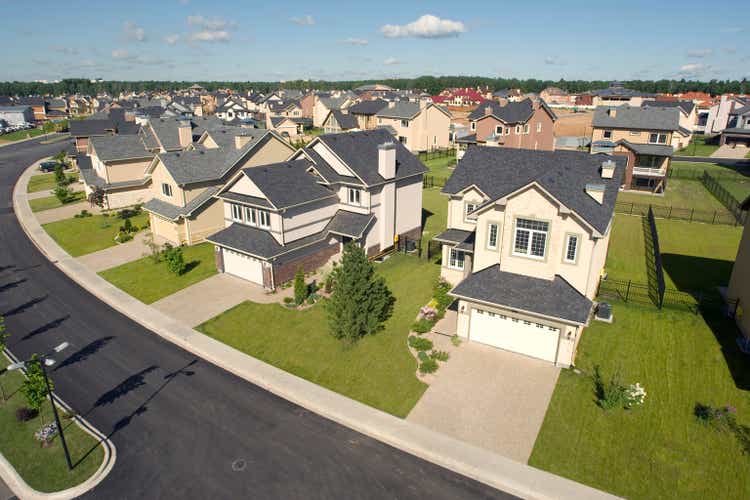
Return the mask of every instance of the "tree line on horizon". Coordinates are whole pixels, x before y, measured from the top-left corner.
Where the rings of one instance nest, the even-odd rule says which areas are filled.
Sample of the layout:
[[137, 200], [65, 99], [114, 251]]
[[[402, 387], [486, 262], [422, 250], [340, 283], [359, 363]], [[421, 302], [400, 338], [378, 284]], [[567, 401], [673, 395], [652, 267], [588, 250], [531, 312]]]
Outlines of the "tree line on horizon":
[[[518, 88], [525, 92], [539, 92], [550, 86], [558, 87], [572, 93], [577, 93], [605, 88], [611, 83], [604, 80], [550, 80], [482, 77], [478, 76], [423, 76], [415, 78], [402, 78], [375, 80], [325, 81], [298, 80], [279, 82], [195, 81], [110, 81], [92, 82], [88, 79], [70, 78], [54, 83], [26, 82], [0, 82], [0, 95], [18, 96], [75, 94], [94, 95], [101, 93], [116, 95], [121, 92], [140, 91], [167, 91], [184, 89], [196, 83], [209, 91], [221, 89], [231, 89], [238, 92], [254, 91], [264, 93], [280, 89], [350, 90], [363, 85], [378, 83], [399, 89], [419, 89], [434, 95], [447, 88], [460, 87], [486, 87], [494, 91], [509, 88]], [[715, 95], [727, 93], [745, 94], [750, 92], [750, 82], [744, 78], [740, 80], [711, 80], [706, 82], [691, 80], [629, 80], [620, 82], [627, 88], [650, 93], [678, 93], [692, 91], [706, 92]]]

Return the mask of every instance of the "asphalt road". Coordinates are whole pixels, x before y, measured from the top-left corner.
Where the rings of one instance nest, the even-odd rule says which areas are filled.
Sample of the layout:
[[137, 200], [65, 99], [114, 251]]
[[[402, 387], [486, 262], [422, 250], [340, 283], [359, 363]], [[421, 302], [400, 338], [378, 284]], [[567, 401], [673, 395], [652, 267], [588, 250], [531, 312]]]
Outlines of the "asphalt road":
[[35, 248], [20, 227], [12, 211], [12, 188], [21, 171], [39, 158], [58, 152], [66, 143], [40, 145], [38, 140], [0, 148], [0, 310], [11, 333], [10, 349], [19, 357], [45, 351], [65, 340], [72, 343], [52, 373], [58, 394], [105, 434], [109, 435], [117, 448], [117, 462], [111, 474], [86, 498], [256, 498], [400, 498], [506, 498], [510, 496], [383, 444], [312, 413], [232, 375], [171, 344], [104, 304], [66, 277]]

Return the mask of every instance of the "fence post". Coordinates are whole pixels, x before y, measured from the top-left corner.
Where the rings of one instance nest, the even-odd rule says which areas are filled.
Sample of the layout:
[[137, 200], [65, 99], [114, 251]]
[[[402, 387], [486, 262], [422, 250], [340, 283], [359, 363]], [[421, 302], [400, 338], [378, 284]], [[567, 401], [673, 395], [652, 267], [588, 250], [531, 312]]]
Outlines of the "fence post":
[[671, 215], [673, 206], [671, 205], [669, 206], [669, 210], [668, 214], [667, 219], [671, 219]]
[[716, 218], [717, 213], [715, 209], [712, 221], [712, 225], [715, 224]]
[[635, 203], [631, 202], [630, 215], [632, 216], [633, 214], [634, 204]]
[[628, 302], [629, 297], [629, 293], [631, 285], [632, 279], [631, 281], [629, 278], [627, 287], [626, 292], [625, 302]]
[[693, 208], [692, 207], [691, 212], [689, 222], [692, 222], [695, 209]]

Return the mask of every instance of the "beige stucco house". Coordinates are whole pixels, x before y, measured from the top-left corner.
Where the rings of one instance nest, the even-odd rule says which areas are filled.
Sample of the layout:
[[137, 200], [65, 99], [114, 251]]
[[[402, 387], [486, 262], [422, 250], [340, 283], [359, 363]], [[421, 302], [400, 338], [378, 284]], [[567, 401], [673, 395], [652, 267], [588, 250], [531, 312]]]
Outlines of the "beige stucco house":
[[450, 147], [450, 127], [452, 115], [446, 108], [435, 104], [425, 99], [418, 102], [404, 101], [391, 101], [376, 114], [377, 127], [388, 129], [399, 142], [412, 152], [428, 151], [438, 149], [445, 149]]
[[[727, 297], [730, 302], [730, 309], [735, 309], [735, 320], [740, 330], [746, 339], [750, 339], [750, 218], [749, 216], [745, 224], [739, 248], [730, 279], [729, 285], [727, 291]], [[744, 211], [750, 209], [750, 196], [742, 203], [741, 207]]]
[[147, 169], [151, 184], [150, 197], [143, 207], [150, 215], [151, 230], [155, 236], [177, 245], [198, 243], [224, 226], [223, 207], [214, 196], [233, 174], [240, 169], [287, 159], [294, 150], [285, 140], [272, 131], [238, 128], [232, 131], [233, 135], [231, 142], [225, 141], [230, 131], [222, 133], [219, 147], [198, 146], [194, 150], [159, 154], [152, 160]]
[[445, 185], [443, 193], [449, 196], [447, 230], [434, 239], [443, 243], [441, 276], [455, 286], [449, 294], [457, 299], [456, 333], [461, 337], [565, 366], [573, 364], [576, 348], [590, 315], [607, 254], [617, 193], [625, 168], [626, 158], [575, 151], [546, 151], [519, 149], [474, 147], [469, 149]]
[[391, 247], [398, 238], [418, 238], [421, 233], [422, 201], [422, 183], [426, 167], [402, 145], [393, 142], [391, 136], [383, 130], [321, 135], [283, 162], [242, 169], [216, 194], [223, 202], [224, 229], [206, 238], [216, 245], [216, 258], [218, 269], [270, 289], [292, 279], [297, 270], [312, 271], [340, 253], [345, 243], [355, 240], [371, 257]]

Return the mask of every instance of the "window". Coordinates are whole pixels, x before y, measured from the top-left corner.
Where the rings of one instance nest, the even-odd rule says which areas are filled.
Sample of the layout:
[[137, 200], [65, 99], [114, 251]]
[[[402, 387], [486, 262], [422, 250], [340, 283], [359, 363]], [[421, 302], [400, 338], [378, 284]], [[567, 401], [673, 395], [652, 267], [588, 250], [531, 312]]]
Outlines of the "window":
[[540, 122], [538, 122], [536, 128], [536, 132], [539, 133], [542, 131], [542, 123]]
[[498, 224], [494, 223], [489, 223], [487, 229], [487, 248], [493, 250], [497, 250], [498, 240]]
[[475, 222], [477, 221], [470, 220], [468, 219], [468, 215], [476, 209], [477, 205], [474, 203], [465, 203], [464, 220], [466, 222]]
[[569, 263], [575, 263], [577, 259], [577, 251], [578, 247], [579, 237], [576, 235], [568, 234], [566, 238], [564, 262]]
[[456, 248], [451, 248], [449, 252], [450, 252], [449, 259], [449, 267], [453, 269], [460, 270], [464, 270], [465, 260], [465, 256], [464, 252], [454, 249]]
[[401, 120], [401, 127], [408, 128], [409, 124], [409, 121], [407, 120]]
[[505, 135], [510, 135], [511, 131], [511, 128], [509, 127], [505, 127]]
[[665, 144], [667, 140], [667, 134], [659, 133], [650, 133], [649, 140], [650, 143], [654, 143]]
[[474, 131], [476, 130], [476, 122], [471, 122], [470, 127], [471, 130]]
[[522, 128], [523, 127], [519, 124], [520, 125], [516, 125], [515, 130], [516, 135], [517, 135], [521, 134]]
[[606, 139], [611, 139], [612, 137], [612, 131], [610, 130], [604, 130], [603, 133], [603, 138]]
[[495, 134], [498, 135], [502, 135], [503, 133], [503, 126], [501, 125], [497, 125], [495, 128]]
[[437, 136], [433, 136], [433, 145], [436, 145], [437, 141]]
[[638, 131], [631, 131], [630, 130], [629, 135], [634, 136], [640, 136], [640, 132]]
[[357, 205], [357, 206], [361, 205], [361, 191], [357, 189], [352, 188], [348, 188], [348, 192], [347, 197], [349, 205]]
[[162, 191], [163, 195], [168, 197], [172, 197], [172, 193], [173, 194], [171, 185], [167, 183], [162, 183]]
[[513, 255], [520, 255], [539, 259], [543, 259], [546, 254], [546, 246], [549, 224], [546, 222], [528, 219], [517, 219], [516, 223], [515, 238], [513, 250]]
[[382, 124], [382, 118], [378, 118], [378, 124]]
[[525, 123], [523, 133], [525, 134], [529, 134], [530, 130], [530, 125]]
[[259, 227], [264, 228], [270, 228], [270, 214], [268, 211], [262, 210], [258, 210], [258, 223]]
[[407, 143], [407, 138], [403, 136], [399, 136], [398, 138], [400, 143], [404, 144], [405, 146]]
[[239, 222], [243, 221], [242, 216], [242, 207], [239, 205], [235, 204], [231, 204], [231, 207], [232, 219]]
[[245, 207], [245, 221], [249, 224], [254, 226], [258, 225], [257, 224], [256, 210], [252, 208], [248, 207]]

